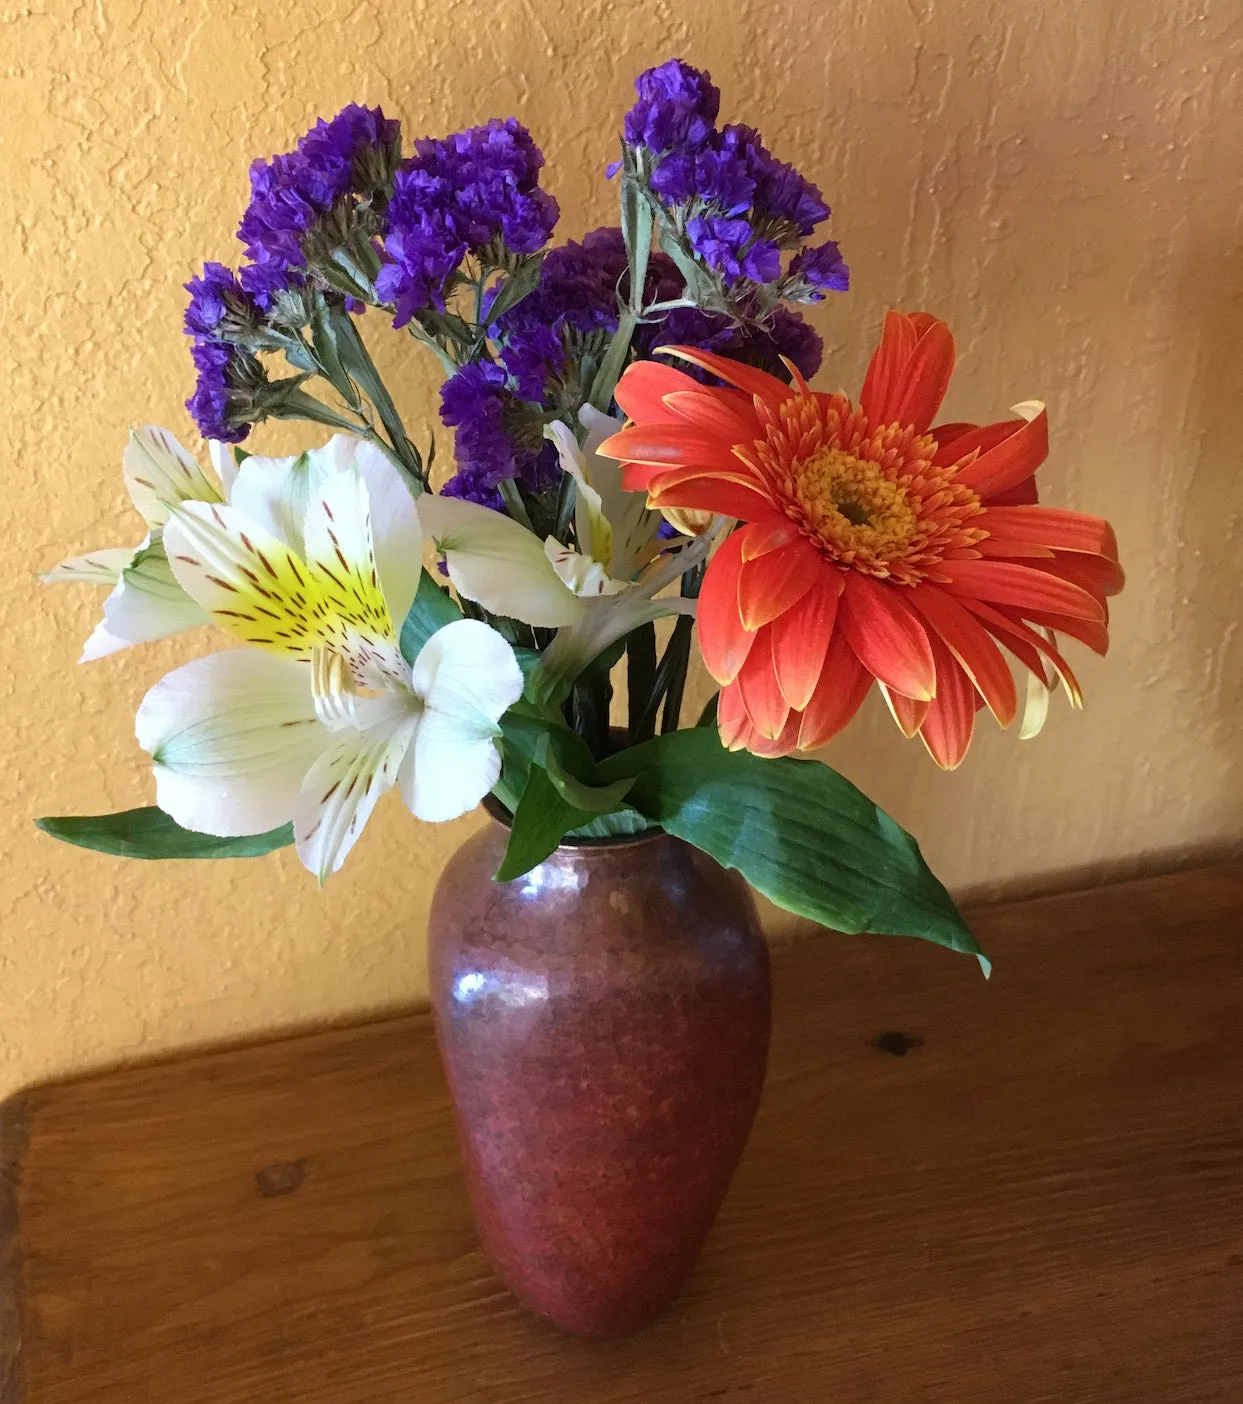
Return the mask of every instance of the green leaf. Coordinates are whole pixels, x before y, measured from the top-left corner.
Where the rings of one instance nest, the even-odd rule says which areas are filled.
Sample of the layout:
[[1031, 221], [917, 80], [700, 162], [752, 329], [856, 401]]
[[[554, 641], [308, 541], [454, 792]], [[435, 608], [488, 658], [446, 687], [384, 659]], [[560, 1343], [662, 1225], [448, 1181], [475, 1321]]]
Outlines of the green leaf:
[[325, 377], [353, 410], [358, 410], [360, 403], [358, 392], [342, 362], [335, 318], [323, 294], [316, 294], [312, 300], [310, 323], [312, 347], [319, 366]]
[[412, 665], [427, 640], [443, 626], [463, 618], [463, 613], [448, 591], [439, 585], [425, 568], [421, 574], [417, 591], [401, 630], [400, 647], [403, 658]]
[[614, 812], [599, 816], [593, 820], [570, 831], [562, 837], [572, 839], [625, 837], [649, 831], [654, 833], [658, 831], [658, 826], [654, 826], [642, 815], [628, 805], [623, 805]]
[[589, 837], [632, 832], [649, 826], [640, 816], [603, 827], [602, 820], [612, 820], [634, 780], [628, 776], [600, 785], [592, 755], [581, 737], [572, 731], [512, 709], [503, 720], [503, 774], [494, 792], [513, 812], [510, 836], [497, 881], [506, 881], [521, 876], [548, 857], [568, 833]]
[[208, 835], [184, 829], [157, 807], [148, 807], [99, 816], [42, 817], [35, 822], [41, 830], [64, 842], [118, 856], [145, 859], [211, 859], [257, 857], [294, 843], [293, 826], [289, 824], [260, 835], [227, 838]]
[[539, 283], [543, 254], [520, 259], [514, 270], [505, 276], [487, 314], [487, 320], [489, 325], [514, 307], [533, 291]]
[[[557, 757], [553, 743], [553, 736], [550, 732], [542, 740], [536, 751], [535, 761], [546, 769], [554, 787], [567, 804], [590, 814], [602, 815], [613, 812], [634, 783], [634, 777], [626, 777], [605, 785], [595, 785], [582, 779]], [[576, 757], [582, 770], [594, 769], [592, 758], [588, 755]], [[568, 752], [571, 748], [567, 739], [575, 734], [566, 732], [562, 750]]]
[[742, 874], [750, 884], [782, 908], [844, 932], [910, 935], [977, 956], [988, 974], [988, 961], [947, 892], [928, 868], [914, 839], [840, 774], [819, 762], [760, 758], [744, 751], [727, 752], [714, 730], [692, 729], [667, 734], [602, 761], [595, 777], [600, 781], [635, 775], [627, 802], [654, 822]]
[[518, 804], [514, 811], [507, 847], [500, 867], [495, 875], [495, 881], [510, 881], [522, 876], [550, 856], [560, 844], [565, 834], [577, 826], [591, 821], [592, 815], [576, 808], [565, 800], [555, 786], [548, 772], [540, 766], [532, 764]]

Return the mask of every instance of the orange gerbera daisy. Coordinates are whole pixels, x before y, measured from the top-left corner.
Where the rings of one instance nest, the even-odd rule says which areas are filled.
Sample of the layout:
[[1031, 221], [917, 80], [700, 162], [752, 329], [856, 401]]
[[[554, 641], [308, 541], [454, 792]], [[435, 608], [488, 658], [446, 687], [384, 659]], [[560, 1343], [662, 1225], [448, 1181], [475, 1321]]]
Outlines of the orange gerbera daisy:
[[1056, 646], [1054, 631], [1070, 635], [1102, 655], [1108, 646], [1106, 597], [1123, 586], [1113, 531], [1103, 518], [1038, 506], [1034, 472], [1048, 453], [1044, 405], [1032, 401], [1015, 407], [1018, 418], [982, 427], [965, 423], [931, 426], [950, 379], [955, 347], [947, 325], [927, 314], [890, 313], [856, 405], [841, 393], [814, 393], [795, 371], [793, 385], [716, 354], [685, 347], [666, 349], [729, 383], [708, 388], [675, 368], [646, 360], [630, 366], [618, 385], [617, 400], [630, 422], [599, 449], [625, 463], [625, 488], [647, 491], [652, 508], [693, 508], [725, 514], [746, 523], [725, 540], [708, 567], [699, 602], [699, 638], [707, 669], [720, 684], [719, 723], [724, 744], [772, 756], [820, 747], [847, 724], [875, 680], [905, 736], [919, 734], [939, 766], [956, 767], [968, 748], [977, 709], [985, 704], [1005, 727], [1019, 708], [1015, 682], [1000, 643], [1045, 683], [1059, 676], [1073, 704], [1082, 705], [1079, 684]]

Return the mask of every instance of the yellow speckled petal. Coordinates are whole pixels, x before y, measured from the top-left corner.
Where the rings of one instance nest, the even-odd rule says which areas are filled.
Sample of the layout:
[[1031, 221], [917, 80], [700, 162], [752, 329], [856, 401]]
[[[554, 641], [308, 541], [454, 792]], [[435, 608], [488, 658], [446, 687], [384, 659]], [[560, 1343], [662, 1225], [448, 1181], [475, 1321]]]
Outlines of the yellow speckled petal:
[[[360, 687], [406, 686], [410, 672], [402, 660], [369, 547], [369, 523], [349, 522], [350, 492], [334, 492], [335, 482], [311, 505], [307, 536], [321, 546], [319, 526], [312, 531], [311, 517], [322, 511], [331, 526], [336, 503], [340, 535], [324, 538], [332, 551], [308, 550], [313, 559], [305, 561], [272, 536], [225, 505], [187, 503], [175, 508], [165, 529], [165, 545], [171, 567], [183, 589], [227, 632], [252, 645], [309, 663], [314, 649], [321, 645], [344, 657]], [[343, 473], [340, 481], [358, 491], [357, 474]], [[366, 554], [354, 561], [340, 545]]]

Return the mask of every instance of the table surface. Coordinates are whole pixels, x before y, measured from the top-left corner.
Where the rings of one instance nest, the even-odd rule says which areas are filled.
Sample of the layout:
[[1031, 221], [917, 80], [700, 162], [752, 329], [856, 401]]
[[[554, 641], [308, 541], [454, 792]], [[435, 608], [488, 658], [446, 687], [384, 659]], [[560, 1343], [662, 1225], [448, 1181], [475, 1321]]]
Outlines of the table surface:
[[0, 1142], [0, 1401], [4, 1404], [401, 1404], [736, 1401], [747, 1404], [998, 1404], [1243, 1401], [1243, 864], [982, 910], [974, 923], [996, 966], [987, 984], [973, 962], [916, 942], [820, 935], [776, 951], [774, 1059], [757, 1128], [704, 1257], [672, 1310], [644, 1334], [608, 1343], [569, 1340], [525, 1314], [492, 1277], [474, 1235], [430, 1025], [425, 1014], [165, 1063], [32, 1091], [4, 1106]]

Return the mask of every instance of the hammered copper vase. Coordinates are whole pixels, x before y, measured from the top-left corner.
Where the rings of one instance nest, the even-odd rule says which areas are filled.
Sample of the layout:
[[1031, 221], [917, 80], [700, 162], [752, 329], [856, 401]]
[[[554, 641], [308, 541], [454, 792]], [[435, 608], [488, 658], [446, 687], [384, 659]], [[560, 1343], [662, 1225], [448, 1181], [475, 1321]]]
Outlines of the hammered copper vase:
[[565, 844], [522, 879], [494, 883], [508, 834], [496, 819], [455, 854], [436, 889], [430, 923], [430, 990], [478, 1227], [496, 1272], [527, 1307], [571, 1333], [611, 1336], [650, 1321], [676, 1292], [701, 1250], [750, 1132], [763, 1084], [770, 1030], [769, 966], [754, 904], [744, 881], [692, 847], [662, 833]]

